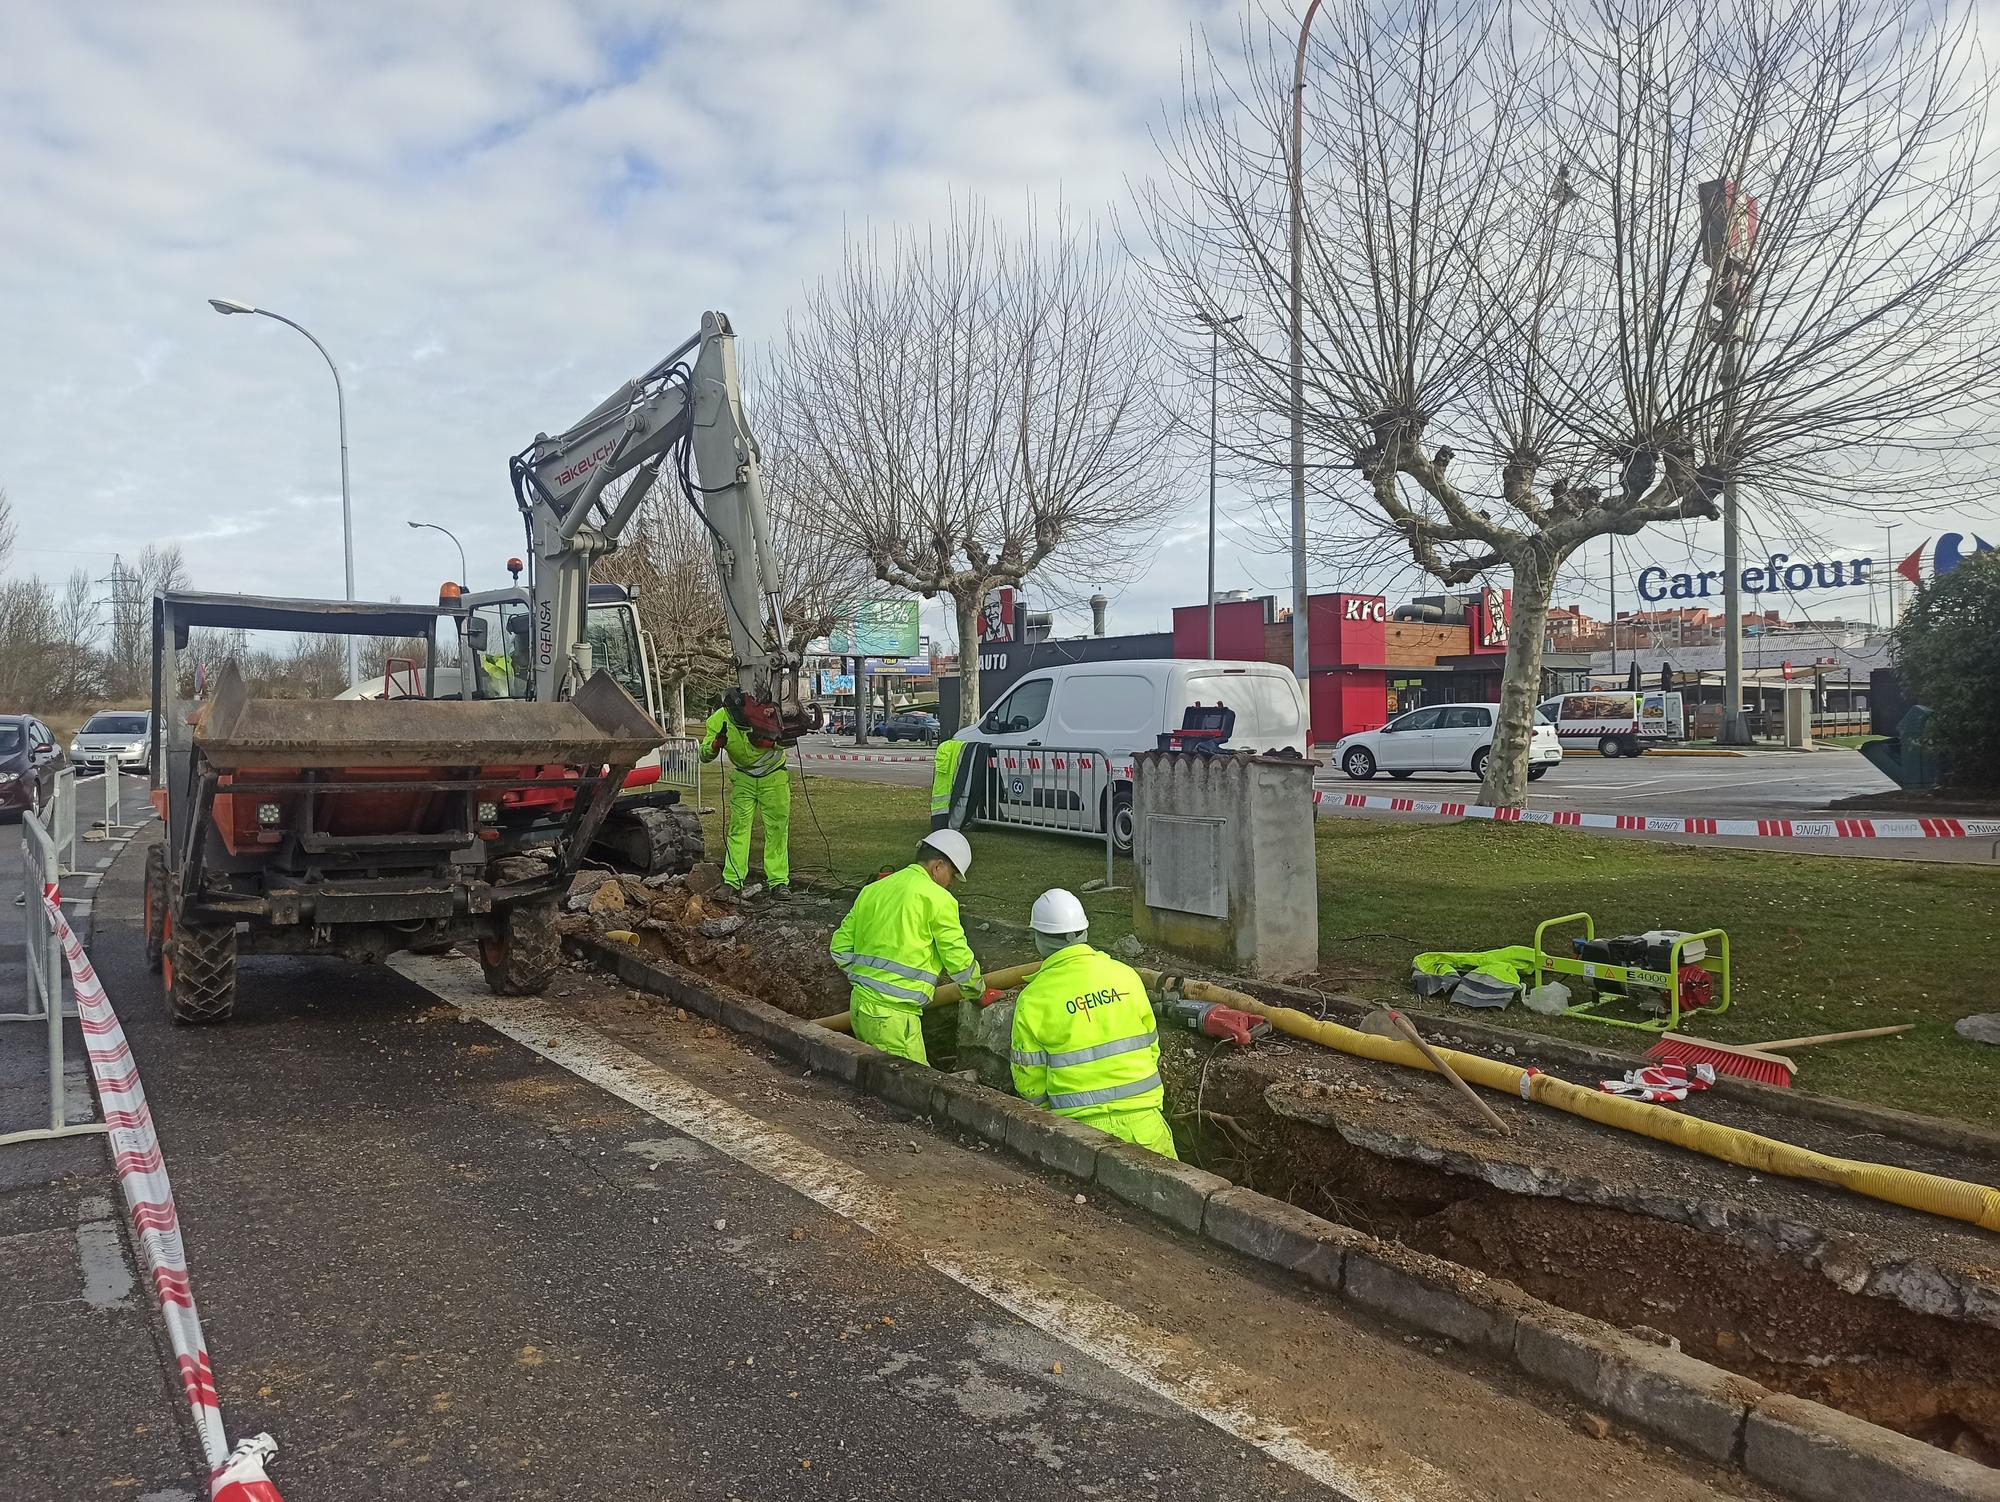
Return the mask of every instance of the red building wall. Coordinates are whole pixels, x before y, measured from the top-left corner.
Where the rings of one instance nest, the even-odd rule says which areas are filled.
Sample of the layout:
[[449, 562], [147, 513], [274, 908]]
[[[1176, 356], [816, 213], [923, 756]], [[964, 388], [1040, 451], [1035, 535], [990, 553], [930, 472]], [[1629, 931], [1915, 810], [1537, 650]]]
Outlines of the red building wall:
[[[1264, 603], [1260, 600], [1221, 602], [1215, 605], [1215, 659], [1265, 661], [1265, 636]], [[1175, 607], [1173, 614], [1174, 657], [1184, 659], [1208, 658], [1208, 610], [1201, 606]]]

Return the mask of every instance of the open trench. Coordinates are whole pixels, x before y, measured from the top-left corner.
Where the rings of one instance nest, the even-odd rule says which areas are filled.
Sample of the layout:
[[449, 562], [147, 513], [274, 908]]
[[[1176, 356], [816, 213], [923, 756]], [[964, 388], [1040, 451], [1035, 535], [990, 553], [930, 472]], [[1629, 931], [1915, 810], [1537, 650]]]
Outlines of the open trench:
[[[1582, 1203], [1557, 1191], [1518, 1192], [1402, 1154], [1330, 1115], [1317, 1122], [1273, 1109], [1269, 1092], [1297, 1087], [1269, 1054], [1228, 1055], [1176, 1040], [1162, 1052], [1169, 1109], [1183, 1157], [1331, 1220], [1514, 1283], [1537, 1297], [1687, 1352], [1780, 1391], [1818, 1401], [1993, 1466], [2000, 1460], [2000, 1303], [1967, 1311], [1963, 1289], [1927, 1289], [1884, 1298], [1879, 1278], [1838, 1275], [1784, 1229], [1762, 1238], [1612, 1203]], [[654, 915], [634, 937], [640, 948], [802, 1016], [824, 1015], [845, 1005], [844, 985], [823, 961], [826, 927], [819, 913], [795, 910], [746, 932], [721, 932], [701, 904], [647, 894]], [[987, 1036], [980, 1047], [981, 1014], [967, 1005], [929, 1013], [924, 1032], [936, 1068], [977, 1067], [990, 1085], [1004, 1080], [1004, 1041]], [[1388, 1066], [1366, 1066], [1378, 1077], [1408, 1074]]]
[[1817, 1401], [1991, 1465], [2000, 1465], [2000, 1332], [1987, 1324], [1922, 1312], [1896, 1300], [1848, 1290], [1806, 1261], [1633, 1209], [1502, 1189], [1469, 1176], [1359, 1146], [1332, 1128], [1278, 1113], [1269, 1102], [1275, 1074], [1253, 1058], [1206, 1058], [1170, 1048], [1162, 1059], [1169, 1109], [1184, 1156], [1244, 1184], [1335, 1221], [1511, 1282], [1539, 1298], [1655, 1340], [1673, 1339], [1690, 1354], [1779, 1390]]

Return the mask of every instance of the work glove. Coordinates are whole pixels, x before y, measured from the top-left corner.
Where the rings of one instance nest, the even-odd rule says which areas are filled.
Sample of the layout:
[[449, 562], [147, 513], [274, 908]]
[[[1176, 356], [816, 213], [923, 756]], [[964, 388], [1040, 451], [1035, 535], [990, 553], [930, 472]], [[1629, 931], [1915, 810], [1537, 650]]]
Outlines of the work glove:
[[719, 755], [725, 746], [727, 738], [727, 731], [726, 727], [717, 731], [709, 743], [709, 750], [711, 757]]
[[984, 990], [979, 1000], [979, 1004], [982, 1008], [990, 1006], [1005, 999], [1006, 992], [990, 987]]

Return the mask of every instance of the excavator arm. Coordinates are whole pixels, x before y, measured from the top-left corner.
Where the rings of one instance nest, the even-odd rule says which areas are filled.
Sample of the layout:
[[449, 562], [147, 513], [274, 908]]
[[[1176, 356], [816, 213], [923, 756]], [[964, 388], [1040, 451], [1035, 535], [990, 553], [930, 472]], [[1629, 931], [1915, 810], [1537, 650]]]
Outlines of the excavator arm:
[[785, 602], [773, 548], [758, 449], [744, 416], [734, 336], [724, 314], [706, 312], [699, 332], [559, 435], [541, 434], [510, 463], [515, 496], [524, 518], [532, 562], [529, 582], [532, 674], [535, 698], [565, 698], [593, 667], [587, 627], [589, 577], [593, 561], [613, 551], [661, 469], [667, 468], [709, 533], [741, 690], [740, 715], [757, 738], [789, 744], [809, 725], [797, 688], [799, 659], [787, 640]]

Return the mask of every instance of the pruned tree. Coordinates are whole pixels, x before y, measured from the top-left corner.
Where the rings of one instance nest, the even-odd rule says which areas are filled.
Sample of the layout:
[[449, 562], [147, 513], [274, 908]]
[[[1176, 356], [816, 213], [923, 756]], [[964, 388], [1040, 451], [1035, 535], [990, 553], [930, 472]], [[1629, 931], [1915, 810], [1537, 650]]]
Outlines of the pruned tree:
[[883, 584], [951, 602], [960, 646], [963, 716], [977, 718], [977, 624], [990, 591], [1028, 578], [1104, 580], [1144, 550], [1177, 495], [1171, 416], [1161, 398], [1156, 342], [1128, 295], [1122, 262], [1092, 229], [1064, 215], [1013, 235], [977, 204], [960, 207], [943, 227], [850, 237], [839, 273], [814, 285], [789, 331], [783, 382], [802, 437], [796, 459], [811, 473], [803, 485], [824, 546], [860, 555]]
[[[1965, 3], [1912, 10], [1891, 0], [1583, 0], [1414, 0], [1397, 7], [1333, 0], [1314, 23], [1300, 91], [1305, 469], [1323, 521], [1320, 550], [1351, 558], [1399, 553], [1443, 584], [1510, 583], [1513, 606], [1500, 716], [1481, 799], [1521, 804], [1548, 608], [1560, 565], [1585, 541], [1678, 519], [1715, 517], [1729, 496], [1767, 522], [1844, 509], [1907, 508], [1950, 483], [1941, 458], [1981, 436], [2000, 373], [2000, 181], [1985, 127], [1993, 70], [1975, 46]], [[1293, 405], [1288, 355], [1294, 34], [1250, 27], [1239, 65], [1201, 56], [1163, 143], [1168, 172], [1138, 194], [1154, 287], [1177, 313], [1191, 369], [1217, 324], [1225, 345], [1241, 467], [1278, 492]]]

